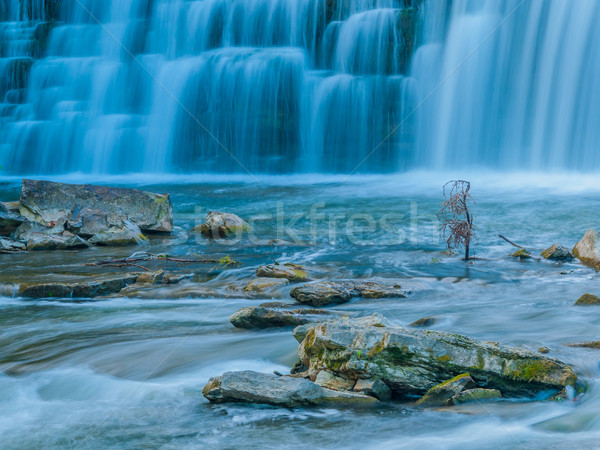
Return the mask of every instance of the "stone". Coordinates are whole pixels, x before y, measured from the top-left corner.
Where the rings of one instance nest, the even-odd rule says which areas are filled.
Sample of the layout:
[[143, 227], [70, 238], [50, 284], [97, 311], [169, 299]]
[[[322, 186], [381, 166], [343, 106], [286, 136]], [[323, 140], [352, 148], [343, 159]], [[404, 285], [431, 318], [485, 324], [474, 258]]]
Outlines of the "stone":
[[590, 228], [585, 234], [581, 240], [575, 245], [571, 253], [584, 264], [595, 269], [597, 272], [600, 268], [600, 251], [597, 245], [598, 237], [598, 232]]
[[320, 307], [332, 304], [336, 304], [345, 303], [356, 297], [369, 298], [383, 298], [406, 297], [406, 291], [402, 290], [400, 285], [394, 284], [385, 284], [373, 282], [359, 282], [353, 281], [337, 282], [325, 281], [323, 282], [312, 283], [293, 288], [290, 293], [290, 296], [300, 303], [308, 304], [315, 307]]
[[140, 274], [134, 273], [96, 279], [91, 280], [87, 279], [79, 282], [69, 283], [26, 283], [20, 284], [17, 293], [18, 297], [35, 299], [48, 298], [93, 298], [107, 295], [117, 293], [127, 286], [136, 282]]
[[267, 374], [250, 371], [241, 371], [239, 372], [227, 372], [218, 377], [211, 378], [203, 389], [202, 394], [212, 403], [242, 402], [246, 403], [265, 404], [282, 407], [332, 406], [337, 405], [357, 405], [378, 403], [375, 398], [357, 393], [336, 391], [324, 388], [304, 378], [297, 378]]
[[194, 228], [191, 232], [199, 232], [205, 237], [213, 239], [222, 239], [240, 237], [243, 233], [251, 231], [251, 228], [249, 224], [235, 214], [212, 211], [207, 214], [205, 223]]
[[257, 276], [267, 278], [281, 278], [286, 279], [291, 282], [300, 282], [309, 280], [306, 270], [302, 266], [289, 263], [284, 264], [273, 264], [262, 266], [257, 269]]
[[97, 209], [83, 208], [75, 207], [66, 225], [66, 228], [73, 233], [85, 238], [89, 238], [103, 231], [107, 231], [110, 227], [108, 221], [108, 216], [106, 212]]
[[323, 320], [323, 314], [329, 314], [321, 310], [304, 309], [288, 310], [272, 307], [266, 307], [260, 306], [258, 307], [246, 307], [236, 312], [230, 317], [230, 321], [235, 327], [247, 329], [257, 328], [288, 327], [295, 327], [300, 325]]
[[424, 317], [422, 318], [417, 320], [409, 325], [411, 327], [429, 327], [433, 325], [437, 322], [437, 318], [433, 317]]
[[28, 221], [23, 223], [13, 232], [11, 236], [13, 239], [25, 242], [31, 239], [31, 237], [38, 234], [55, 235], [62, 235], [65, 231], [64, 222], [60, 222], [52, 227], [45, 226], [36, 222]]
[[5, 207], [5, 211], [0, 211], [0, 236], [8, 236], [12, 233], [22, 224], [28, 220], [24, 217], [14, 212], [9, 212]]
[[546, 259], [560, 261], [566, 261], [574, 259], [573, 254], [569, 250], [562, 246], [557, 243], [552, 246], [541, 253], [541, 256]]
[[359, 379], [357, 380], [353, 390], [356, 392], [362, 393], [376, 398], [381, 401], [389, 401], [392, 397], [392, 393], [390, 388], [383, 382], [378, 378], [374, 378], [370, 379]]
[[0, 253], [11, 253], [25, 251], [27, 247], [23, 243], [7, 238], [0, 238]]
[[585, 293], [576, 301], [574, 305], [579, 306], [583, 306], [596, 305], [600, 304], [600, 297], [587, 293]]
[[477, 388], [473, 389], [468, 389], [461, 392], [452, 397], [448, 402], [448, 406], [457, 405], [468, 403], [477, 402], [481, 402], [495, 400], [499, 400], [503, 398], [501, 392], [495, 389], [486, 389]]
[[120, 226], [113, 226], [104, 231], [100, 231], [88, 240], [92, 244], [106, 246], [114, 246], [141, 245], [147, 243], [148, 239], [134, 223], [126, 221]]
[[162, 283], [165, 276], [164, 270], [158, 269], [160, 270], [141, 273], [138, 277], [136, 281], [137, 284], [148, 284], [153, 285]]
[[469, 373], [464, 373], [433, 387], [415, 403], [418, 405], [432, 407], [447, 405], [450, 400], [465, 389], [471, 389], [476, 387], [475, 383]]
[[71, 250], [88, 248], [89, 244], [84, 240], [78, 236], [57, 234], [51, 234], [35, 232], [29, 234], [26, 243], [26, 247], [28, 251], [57, 250]]
[[547, 347], [540, 347], [538, 350], [538, 352], [542, 354], [546, 354], [550, 353], [550, 349]]
[[19, 210], [20, 204], [18, 200], [17, 201], [5, 202], [0, 202], [5, 211], [16, 213], [19, 213]]
[[589, 341], [591, 342], [573, 343], [565, 344], [566, 346], [571, 347], [576, 347], [594, 349], [600, 349], [600, 341]]
[[519, 249], [518, 251], [514, 252], [511, 256], [516, 258], [523, 259], [531, 259], [534, 257], [533, 256], [530, 252], [525, 249]]
[[493, 343], [482, 342], [455, 333], [399, 327], [376, 314], [372, 316], [354, 319], [338, 319], [297, 327], [294, 331], [294, 336], [300, 343], [298, 350], [299, 360], [314, 373], [324, 370], [332, 371], [348, 379], [379, 378], [397, 395], [423, 395], [431, 388], [459, 374], [469, 373], [478, 386], [500, 390], [503, 394], [517, 396], [532, 396], [545, 391], [558, 390], [576, 383], [577, 377], [569, 366], [561, 362], [524, 349], [506, 347]]
[[314, 382], [324, 388], [340, 391], [349, 391], [353, 389], [356, 383], [356, 380], [350, 380], [337, 376], [330, 372], [323, 370], [318, 373]]
[[251, 281], [244, 287], [244, 291], [249, 292], [255, 292], [259, 293], [267, 291], [273, 288], [280, 287], [288, 284], [289, 283], [287, 279], [265, 278], [258, 278]]
[[20, 213], [28, 219], [49, 226], [59, 222], [73, 219], [73, 213], [77, 217], [78, 208], [103, 211], [107, 216], [108, 226], [121, 226], [124, 220], [129, 220], [138, 226], [141, 230], [149, 232], [171, 232], [173, 228], [173, 210], [169, 194], [156, 194], [135, 189], [88, 185], [78, 185], [23, 179], [20, 201]]

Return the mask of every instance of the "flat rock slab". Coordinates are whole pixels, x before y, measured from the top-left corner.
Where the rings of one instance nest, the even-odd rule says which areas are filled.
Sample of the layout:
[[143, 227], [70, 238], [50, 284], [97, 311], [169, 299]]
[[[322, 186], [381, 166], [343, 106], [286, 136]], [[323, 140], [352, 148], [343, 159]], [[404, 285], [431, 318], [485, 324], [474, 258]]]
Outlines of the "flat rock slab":
[[249, 371], [241, 371], [239, 372], [227, 372], [220, 376], [210, 379], [203, 390], [203, 394], [211, 403], [224, 403], [235, 402], [265, 404], [284, 407], [321, 406], [348, 404], [369, 404], [378, 403], [375, 398], [362, 394], [347, 392], [340, 392], [324, 388], [306, 379], [280, 376]]
[[115, 276], [72, 283], [26, 283], [19, 285], [17, 292], [18, 297], [34, 299], [53, 298], [93, 298], [117, 293], [127, 286], [135, 283], [140, 275], [139, 273], [130, 273], [119, 276]]
[[275, 288], [287, 285], [289, 283], [287, 279], [281, 278], [271, 278], [261, 277], [255, 279], [251, 281], [244, 287], [244, 291], [248, 292], [261, 293], [268, 291]]
[[286, 279], [291, 282], [296, 282], [307, 281], [309, 278], [307, 272], [302, 266], [289, 263], [284, 264], [273, 264], [262, 266], [257, 269], [257, 277], [274, 278], [279, 278]]
[[307, 284], [293, 288], [290, 293], [290, 296], [300, 303], [308, 304], [315, 307], [319, 307], [326, 306], [330, 304], [339, 304], [348, 302], [353, 298], [397, 298], [405, 297], [407, 293], [400, 285], [366, 281], [342, 281], [338, 282], [328, 281]]
[[129, 220], [136, 224], [142, 231], [159, 232], [171, 232], [173, 227], [173, 210], [169, 194], [157, 194], [135, 189], [131, 189], [89, 185], [76, 185], [44, 181], [23, 179], [20, 203], [20, 214], [26, 218], [48, 226], [77, 217], [80, 209], [87, 208], [105, 212], [108, 226], [121, 226], [123, 220]]
[[324, 320], [329, 313], [321, 310], [307, 309], [301, 309], [289, 310], [271, 307], [250, 307], [244, 308], [236, 312], [230, 317], [230, 321], [235, 327], [247, 329], [260, 328], [260, 329], [278, 327], [292, 327], [313, 322], [318, 322]]
[[297, 327], [293, 334], [300, 343], [298, 350], [299, 359], [314, 375], [323, 370], [332, 370], [338, 375], [348, 379], [379, 378], [397, 394], [423, 395], [431, 388], [457, 375], [469, 372], [478, 387], [497, 389], [506, 395], [515, 396], [531, 396], [547, 390], [558, 391], [569, 385], [575, 385], [577, 378], [572, 369], [562, 362], [526, 350], [501, 346], [493, 343], [482, 342], [454, 333], [400, 327], [377, 315], [356, 319], [342, 319]]

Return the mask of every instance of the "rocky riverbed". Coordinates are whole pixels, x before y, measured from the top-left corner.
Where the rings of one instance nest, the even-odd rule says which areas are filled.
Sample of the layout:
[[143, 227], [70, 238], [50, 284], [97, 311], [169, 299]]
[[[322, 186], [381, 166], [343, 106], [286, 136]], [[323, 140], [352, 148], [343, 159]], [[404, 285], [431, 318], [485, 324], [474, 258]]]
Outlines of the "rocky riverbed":
[[[92, 246], [77, 250], [23, 251], [1, 255], [3, 350], [0, 360], [2, 392], [7, 393], [5, 422], [36, 444], [34, 417], [27, 414], [35, 404], [35, 417], [48, 423], [51, 440], [66, 436], [57, 429], [67, 422], [69, 431], [95, 445], [109, 445], [119, 439], [139, 447], [151, 443], [135, 433], [136, 423], [165, 446], [168, 441], [188, 446], [235, 442], [257, 425], [267, 431], [251, 439], [255, 445], [274, 445], [292, 430], [301, 442], [331, 446], [334, 433], [338, 444], [348, 446], [357, 437], [393, 447], [399, 431], [408, 445], [417, 445], [423, 439], [450, 439], [451, 446], [468, 445], [474, 426], [491, 447], [516, 445], [506, 428], [522, 443], [551, 442], [558, 430], [569, 443], [594, 439], [598, 350], [592, 344], [599, 339], [594, 302], [585, 296], [585, 306], [573, 305], [584, 293], [597, 294], [595, 270], [573, 259], [546, 260], [539, 254], [557, 242], [568, 250], [595, 224], [590, 209], [598, 201], [568, 196], [522, 204], [509, 196], [501, 201], [480, 191], [478, 215], [482, 236], [475, 255], [486, 258], [466, 264], [443, 253], [443, 242], [432, 240], [433, 230], [426, 219], [438, 208], [438, 196], [415, 193], [399, 200], [374, 192], [325, 185], [320, 188], [208, 184], [144, 186], [144, 191], [169, 193], [174, 209], [173, 232], [166, 234], [149, 233], [147, 242], [130, 246]], [[379, 218], [391, 211], [406, 213], [418, 197], [419, 235], [417, 241], [390, 242], [390, 230], [355, 229], [353, 239], [347, 235], [347, 222], [334, 226], [337, 236], [332, 241], [329, 222], [317, 223], [316, 239], [311, 239], [311, 222], [306, 216], [292, 227], [299, 236], [280, 235], [276, 226], [277, 200], [284, 191], [290, 214], [309, 214], [302, 200], [308, 196], [324, 202], [327, 215], [352, 210]], [[264, 394], [254, 392], [240, 403], [210, 405], [201, 392], [209, 380], [227, 373], [243, 373], [248, 383], [260, 382], [271, 399], [279, 382], [289, 393], [303, 388], [314, 401], [293, 395], [294, 404], [262, 400], [252, 407], [247, 404]], [[205, 221], [209, 211], [228, 211], [243, 218], [258, 238], [235, 240], [191, 232]], [[314, 324], [359, 323], [374, 313], [381, 315], [371, 335], [352, 325], [353, 340], [335, 344], [328, 339], [348, 332], [333, 328], [319, 336], [326, 348], [339, 348], [339, 354], [301, 346]], [[549, 365], [557, 364], [556, 382], [536, 381], [534, 370], [519, 365], [517, 356], [533, 359], [546, 376]], [[459, 363], [443, 346], [447, 335], [470, 347], [475, 354]], [[500, 233], [508, 235], [539, 259], [512, 259], [513, 247], [495, 236]], [[393, 364], [375, 372], [355, 372], [356, 368], [389, 353]], [[423, 344], [404, 342], [410, 352], [379, 349], [376, 342], [392, 342], [402, 336]], [[104, 261], [130, 258], [135, 253], [148, 260], [135, 262], [139, 266], [95, 265]], [[411, 237], [410, 215], [397, 219], [397, 231]], [[20, 184], [5, 185], [2, 200], [16, 200]], [[505, 368], [492, 377], [501, 363], [488, 359], [487, 352], [505, 354]], [[524, 207], [538, 218], [533, 225], [516, 219]], [[399, 373], [402, 380], [413, 380], [412, 389], [401, 388], [397, 378], [386, 378], [386, 373]], [[415, 366], [403, 366], [406, 356], [417, 353], [425, 349]], [[516, 368], [510, 383], [500, 382], [508, 366]], [[334, 301], [299, 302], [299, 298], [330, 298], [334, 291]], [[349, 395], [352, 404], [336, 405], [334, 399]], [[429, 347], [439, 362], [429, 366]], [[418, 401], [432, 388], [431, 401]], [[307, 359], [299, 366], [299, 346]], [[117, 409], [104, 423], [93, 419], [106, 416]], [[159, 431], [166, 419], [170, 431]], [[574, 211], [583, 211], [576, 220], [570, 218]], [[514, 385], [517, 373], [525, 384]], [[427, 425], [436, 420], [436, 432]], [[367, 398], [362, 406], [353, 400]]]

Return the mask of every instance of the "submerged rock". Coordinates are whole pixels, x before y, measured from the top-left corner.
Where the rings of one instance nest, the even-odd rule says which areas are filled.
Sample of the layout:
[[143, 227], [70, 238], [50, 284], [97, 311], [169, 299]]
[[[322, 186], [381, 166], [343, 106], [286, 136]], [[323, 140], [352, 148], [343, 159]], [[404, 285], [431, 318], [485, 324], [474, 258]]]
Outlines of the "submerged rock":
[[28, 220], [20, 215], [13, 212], [9, 212], [5, 207], [4, 210], [0, 212], [0, 236], [8, 236], [12, 233], [22, 224]]
[[288, 284], [289, 283], [287, 279], [265, 278], [258, 278], [251, 281], [244, 287], [244, 291], [249, 292], [254, 292], [259, 293], [267, 291], [273, 288], [280, 287]]
[[520, 249], [512, 254], [511, 256], [516, 258], [523, 259], [529, 259], [533, 258], [533, 256], [530, 252], [525, 249]]
[[138, 273], [133, 273], [98, 279], [91, 281], [87, 280], [79, 282], [69, 283], [26, 283], [19, 285], [17, 296], [25, 298], [37, 299], [46, 298], [92, 298], [117, 293], [127, 286], [136, 282], [140, 274]]
[[313, 322], [323, 321], [324, 315], [330, 314], [321, 310], [303, 309], [288, 310], [275, 307], [268, 307], [260, 306], [258, 307], [246, 307], [236, 312], [230, 317], [230, 321], [235, 327], [249, 329], [255, 328], [288, 327], [292, 327]]
[[89, 243], [97, 245], [110, 246], [141, 245], [147, 243], [148, 239], [134, 223], [126, 221], [121, 226], [113, 226], [106, 230], [101, 231], [97, 233], [89, 239]]
[[553, 260], [562, 261], [566, 261], [574, 259], [573, 254], [569, 250], [562, 246], [557, 243], [552, 246], [541, 253], [541, 256], [546, 259]]
[[234, 214], [211, 211], [207, 215], [205, 223], [193, 229], [192, 232], [199, 232], [205, 237], [213, 239], [221, 239], [237, 237], [241, 236], [245, 232], [251, 231], [250, 225], [238, 216]]
[[431, 317], [427, 316], [429, 317], [424, 317], [414, 322], [409, 325], [411, 327], [421, 327], [426, 328], [424, 327], [429, 327], [437, 323], [438, 319], [434, 317]]
[[374, 398], [363, 394], [347, 392], [340, 392], [324, 388], [304, 378], [296, 378], [259, 373], [251, 371], [241, 371], [239, 372], [227, 372], [218, 377], [211, 378], [202, 391], [204, 396], [212, 403], [238, 402], [264, 404], [285, 407], [318, 406], [349, 404], [370, 404], [378, 401]]
[[574, 305], [579, 306], [597, 305], [600, 304], [600, 297], [587, 293], [585, 293], [576, 301]]
[[475, 402], [479, 402], [495, 400], [499, 400], [503, 398], [501, 392], [495, 389], [485, 389], [478, 388], [474, 389], [468, 389], [461, 392], [452, 397], [448, 402], [449, 406]]
[[262, 266], [257, 269], [257, 277], [274, 278], [281, 278], [286, 279], [291, 282], [296, 282], [307, 281], [309, 278], [306, 271], [302, 266], [289, 263], [281, 265], [279, 264], [273, 264]]
[[411, 329], [396, 326], [377, 315], [358, 319], [343, 319], [299, 327], [293, 331], [300, 343], [298, 351], [300, 361], [316, 374], [322, 370], [334, 371], [338, 376], [353, 379], [378, 377], [398, 395], [422, 395], [436, 385], [454, 376], [468, 372], [479, 387], [497, 389], [506, 394], [515, 396], [532, 395], [548, 390], [559, 390], [576, 382], [577, 378], [572, 369], [564, 363], [526, 350], [501, 346], [493, 343], [481, 342], [461, 335], [445, 332]]
[[417, 405], [433, 407], [438, 406], [446, 406], [452, 398], [466, 389], [471, 389], [476, 387], [475, 383], [469, 373], [464, 373], [433, 387], [417, 401]]
[[597, 244], [598, 236], [598, 232], [590, 228], [585, 234], [581, 240], [576, 244], [571, 253], [584, 264], [595, 269], [597, 272], [600, 268], [600, 251]]
[[142, 231], [155, 232], [171, 232], [173, 227], [173, 210], [169, 194], [156, 194], [140, 190], [89, 185], [78, 185], [23, 179], [20, 203], [20, 213], [28, 219], [49, 226], [61, 221], [77, 220], [78, 212], [81, 208], [103, 211], [107, 217], [108, 226], [120, 226], [124, 220], [129, 220], [138, 226]]
[[293, 288], [290, 293], [290, 296], [300, 303], [308, 304], [317, 307], [325, 306], [331, 304], [338, 304], [347, 302], [356, 297], [369, 298], [383, 298], [406, 297], [406, 292], [397, 284], [385, 284], [373, 282], [352, 281], [338, 282], [326, 281], [308, 284]]

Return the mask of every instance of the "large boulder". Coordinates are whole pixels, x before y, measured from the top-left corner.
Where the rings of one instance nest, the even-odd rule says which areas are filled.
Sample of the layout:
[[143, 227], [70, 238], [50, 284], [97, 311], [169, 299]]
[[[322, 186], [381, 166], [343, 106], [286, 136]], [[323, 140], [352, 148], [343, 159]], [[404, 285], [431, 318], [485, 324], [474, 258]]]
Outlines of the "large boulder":
[[26, 179], [22, 180], [22, 188], [20, 202], [20, 214], [28, 219], [50, 226], [62, 221], [68, 220], [77, 223], [81, 215], [80, 210], [85, 209], [105, 212], [108, 226], [120, 226], [124, 220], [129, 220], [137, 225], [142, 231], [153, 232], [171, 232], [173, 227], [173, 210], [169, 194], [156, 194], [140, 190], [90, 185], [76, 185]]
[[309, 278], [305, 269], [299, 265], [288, 263], [282, 264], [273, 264], [262, 266], [257, 269], [257, 276], [267, 278], [279, 278], [286, 279], [291, 282], [296, 282], [307, 281]]
[[298, 351], [300, 360], [313, 376], [323, 369], [349, 379], [378, 377], [398, 395], [422, 395], [436, 385], [457, 375], [468, 372], [479, 387], [498, 389], [504, 394], [515, 396], [531, 396], [547, 390], [558, 391], [577, 382], [577, 378], [572, 369], [564, 363], [526, 350], [501, 346], [493, 343], [481, 342], [455, 333], [403, 328], [387, 321], [379, 315], [357, 319], [342, 319], [316, 324], [300, 326], [294, 330], [294, 335], [300, 343]]
[[322, 310], [304, 309], [287, 310], [281, 308], [257, 306], [259, 307], [246, 307], [236, 312], [230, 317], [230, 321], [235, 327], [249, 329], [255, 328], [288, 327], [295, 327], [299, 325], [315, 322], [322, 321], [324, 317], [328, 313]]
[[345, 281], [339, 282], [325, 281], [323, 282], [311, 283], [296, 287], [291, 290], [290, 296], [300, 303], [308, 304], [315, 307], [320, 307], [332, 304], [338, 304], [347, 302], [356, 297], [367, 298], [390, 298], [405, 297], [407, 293], [399, 284], [386, 284], [374, 282], [362, 281]]
[[585, 293], [576, 301], [574, 305], [579, 306], [600, 305], [600, 297], [593, 295], [594, 294]]
[[590, 228], [585, 234], [581, 240], [575, 245], [571, 253], [584, 264], [593, 268], [597, 271], [600, 269], [600, 250], [597, 245], [598, 237], [598, 232]]
[[562, 246], [556, 243], [550, 247], [542, 252], [541, 256], [546, 259], [560, 261], [568, 261], [574, 259], [573, 254], [566, 248]]
[[194, 228], [191, 232], [199, 232], [204, 236], [211, 239], [221, 239], [239, 237], [246, 232], [251, 231], [250, 225], [238, 216], [234, 214], [212, 211], [207, 214], [205, 223]]
[[238, 372], [227, 372], [218, 377], [211, 378], [202, 391], [204, 396], [212, 403], [219, 403], [236, 402], [266, 404], [285, 407], [320, 406], [347, 404], [371, 404], [377, 402], [376, 398], [357, 393], [336, 391], [322, 387], [306, 379], [280, 376], [249, 371], [242, 371]]

